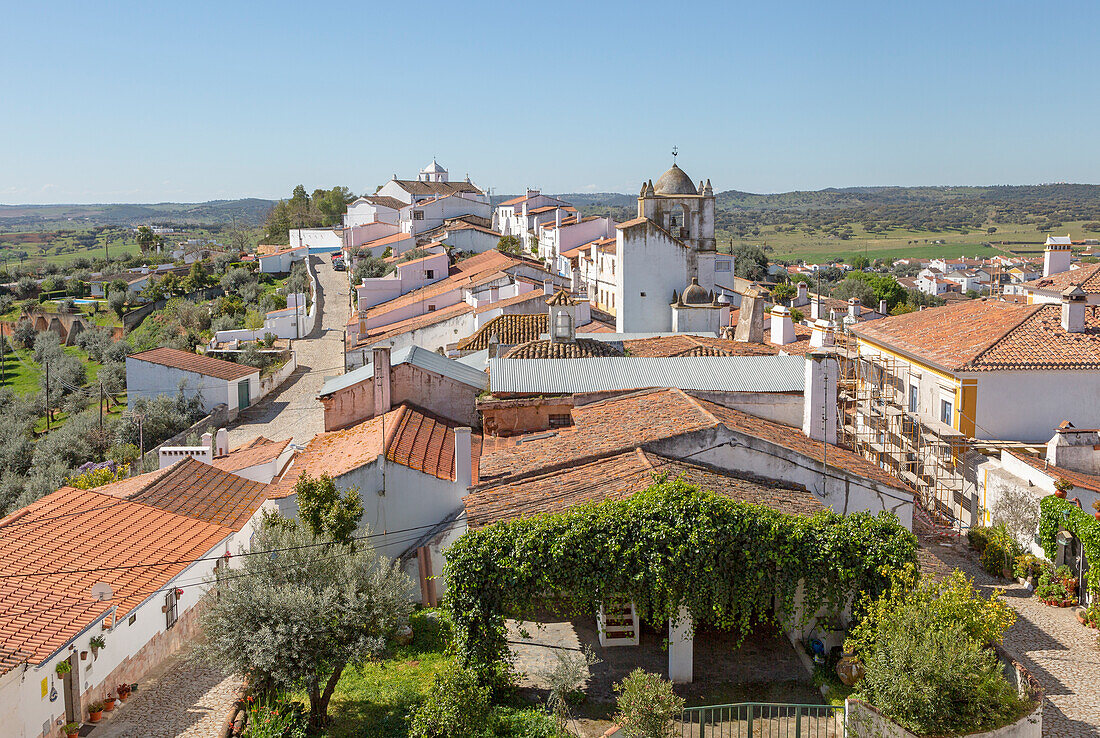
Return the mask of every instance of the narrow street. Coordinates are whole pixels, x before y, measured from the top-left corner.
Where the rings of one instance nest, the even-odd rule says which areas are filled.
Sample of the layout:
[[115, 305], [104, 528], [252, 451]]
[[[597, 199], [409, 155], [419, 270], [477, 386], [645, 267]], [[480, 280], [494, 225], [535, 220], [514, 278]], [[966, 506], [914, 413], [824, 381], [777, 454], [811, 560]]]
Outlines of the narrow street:
[[1100, 651], [1097, 631], [1080, 625], [1076, 620], [1071, 608], [1050, 607], [1043, 604], [1022, 585], [991, 576], [981, 569], [976, 557], [967, 547], [965, 537], [950, 545], [921, 536], [921, 565], [924, 572], [944, 575], [957, 568], [973, 579], [976, 587], [987, 593], [995, 589], [1002, 591], [1008, 603], [1017, 612], [1018, 620], [1006, 633], [1004, 646], [1042, 685], [1047, 696], [1043, 712], [1043, 736], [1053, 738], [1095, 738], [1100, 735]]
[[277, 389], [257, 404], [245, 410], [229, 429], [231, 448], [245, 443], [260, 435], [276, 440], [291, 438], [294, 443], [304, 445], [315, 435], [323, 431], [323, 409], [316, 396], [326, 378], [343, 373], [343, 343], [350, 288], [347, 273], [335, 271], [327, 257], [311, 258], [318, 280], [318, 297], [319, 325], [308, 337], [293, 342], [298, 364], [296, 371]]

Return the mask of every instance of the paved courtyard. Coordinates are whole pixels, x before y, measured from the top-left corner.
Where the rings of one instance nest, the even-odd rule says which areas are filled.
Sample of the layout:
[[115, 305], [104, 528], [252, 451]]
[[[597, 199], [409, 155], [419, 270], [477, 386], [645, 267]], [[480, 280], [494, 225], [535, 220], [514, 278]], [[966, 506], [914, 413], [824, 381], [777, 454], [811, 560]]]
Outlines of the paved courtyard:
[[343, 374], [343, 345], [350, 289], [347, 273], [334, 271], [328, 258], [311, 257], [318, 280], [318, 309], [320, 313], [319, 325], [308, 337], [292, 342], [297, 355], [298, 368], [281, 386], [260, 402], [244, 411], [229, 429], [230, 445], [234, 447], [261, 435], [274, 440], [289, 438], [296, 444], [305, 444], [315, 435], [323, 431], [323, 409], [316, 397], [326, 377]]
[[112, 713], [104, 713], [108, 717], [90, 733], [91, 738], [215, 738], [228, 715], [240, 685], [239, 678], [229, 677], [206, 665], [194, 663], [185, 654], [178, 654], [167, 659], [150, 674], [140, 679], [138, 691]]
[[1043, 735], [1052, 738], [1091, 738], [1100, 736], [1100, 648], [1097, 644], [1097, 631], [1081, 626], [1076, 620], [1071, 609], [1045, 606], [1024, 587], [986, 574], [966, 545], [965, 538], [947, 545], [921, 534], [921, 559], [924, 570], [943, 574], [957, 568], [974, 578], [976, 586], [985, 591], [1000, 589], [1020, 617], [1006, 635], [1004, 647], [1039, 680], [1047, 694], [1043, 714]]

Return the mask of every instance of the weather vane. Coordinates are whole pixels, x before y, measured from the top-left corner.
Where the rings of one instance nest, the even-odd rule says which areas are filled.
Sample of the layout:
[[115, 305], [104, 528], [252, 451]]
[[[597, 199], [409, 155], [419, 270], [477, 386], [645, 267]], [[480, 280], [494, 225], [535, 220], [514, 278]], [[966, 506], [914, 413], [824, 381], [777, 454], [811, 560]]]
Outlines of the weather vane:
[[671, 152], [674, 158], [674, 165], [678, 154], [678, 147], [674, 145]]

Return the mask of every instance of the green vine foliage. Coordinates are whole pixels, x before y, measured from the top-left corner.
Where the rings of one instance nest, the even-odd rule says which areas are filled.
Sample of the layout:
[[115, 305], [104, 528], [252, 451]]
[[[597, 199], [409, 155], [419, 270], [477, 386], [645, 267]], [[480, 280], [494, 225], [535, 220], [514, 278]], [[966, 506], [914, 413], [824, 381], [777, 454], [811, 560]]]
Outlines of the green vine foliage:
[[789, 515], [698, 489], [682, 480], [656, 474], [654, 486], [627, 499], [584, 504], [565, 512], [501, 522], [463, 535], [446, 553], [447, 607], [455, 629], [455, 645], [460, 659], [488, 681], [499, 677], [508, 658], [504, 618], [530, 615], [538, 606], [576, 616], [593, 612], [600, 602], [616, 595], [632, 599], [645, 621], [661, 625], [686, 605], [694, 621], [732, 630], [743, 638], [761, 621], [791, 622], [796, 616], [796, 594], [801, 580], [805, 582], [801, 611], [806, 619], [823, 605], [837, 611], [859, 592], [876, 596], [889, 588], [892, 572], [916, 561], [916, 541], [892, 513], [842, 515], [824, 511], [811, 517]]
[[1093, 514], [1085, 512], [1074, 503], [1049, 494], [1040, 500], [1040, 520], [1038, 528], [1040, 542], [1047, 558], [1052, 562], [1057, 560], [1057, 533], [1064, 528], [1081, 540], [1085, 555], [1092, 564], [1086, 575], [1087, 586], [1090, 591], [1100, 591], [1100, 549], [1100, 523]]

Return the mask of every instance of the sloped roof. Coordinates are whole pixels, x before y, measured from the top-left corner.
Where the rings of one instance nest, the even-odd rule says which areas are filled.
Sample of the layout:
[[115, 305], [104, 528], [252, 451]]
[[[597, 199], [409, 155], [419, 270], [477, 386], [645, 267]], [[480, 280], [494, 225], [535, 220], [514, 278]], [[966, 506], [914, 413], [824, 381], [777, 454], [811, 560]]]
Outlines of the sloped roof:
[[256, 368], [186, 351], [165, 347], [157, 348], [129, 355], [127, 359], [139, 360], [180, 370], [229, 381], [235, 380], [260, 373]]
[[541, 335], [548, 332], [548, 314], [543, 312], [535, 315], [518, 315], [510, 314], [498, 316], [490, 320], [469, 337], [458, 343], [457, 349], [463, 351], [475, 351], [489, 348], [491, 338], [495, 335], [501, 345], [510, 346], [540, 339]]
[[[484, 389], [488, 386], [488, 376], [483, 372], [424, 348], [413, 345], [393, 352], [391, 356], [391, 367], [407, 363], [449, 378], [475, 388]], [[368, 363], [341, 376], [334, 377], [325, 382], [318, 394], [320, 398], [363, 382], [373, 380], [373, 363]]]
[[1071, 370], [1100, 369], [1100, 319], [1093, 308], [1086, 307], [1084, 332], [1069, 333], [1061, 327], [1061, 306], [1056, 304], [1038, 304], [1028, 305], [992, 300], [972, 300], [856, 325], [852, 330], [859, 338], [902, 352], [950, 371], [976, 371], [1066, 369]]
[[1023, 287], [1046, 292], [1060, 293], [1069, 288], [1079, 286], [1087, 293], [1092, 294], [1100, 293], [1100, 263], [1083, 265], [1077, 269], [1073, 269], [1046, 277], [1042, 277], [1022, 284]]
[[236, 475], [193, 458], [187, 457], [165, 469], [96, 488], [97, 492], [133, 502], [137, 502], [218, 525], [240, 530], [267, 498], [268, 486]]
[[737, 474], [708, 466], [665, 457], [638, 448], [566, 469], [542, 473], [536, 472], [500, 484], [480, 486], [464, 498], [468, 524], [473, 529], [504, 520], [563, 511], [578, 504], [626, 498], [653, 485], [655, 475], [666, 474], [671, 478], [680, 478], [705, 490], [728, 496], [741, 501], [764, 505], [788, 514], [811, 515], [824, 509], [823, 505], [812, 493], [793, 485], [754, 479], [746, 474]]
[[214, 458], [211, 466], [226, 472], [234, 472], [274, 460], [280, 456], [289, 444], [291, 439], [280, 441], [271, 440], [260, 436], [251, 441], [234, 448], [226, 455]]
[[[454, 428], [462, 425], [407, 404], [402, 404], [389, 412], [341, 430], [321, 433], [314, 437], [273, 486], [272, 497], [286, 497], [293, 493], [294, 483], [303, 472], [314, 477], [325, 473], [337, 477], [372, 463], [385, 452], [387, 460], [444, 480], [454, 480]], [[481, 437], [473, 433], [471, 447], [474, 480], [478, 474], [478, 459], [481, 453]]]
[[[65, 487], [0, 520], [0, 569], [23, 576], [0, 580], [0, 600], [5, 604], [0, 622], [0, 643], [7, 652], [22, 651], [31, 663], [41, 663], [115, 606], [117, 619], [124, 617], [188, 567], [187, 561], [206, 556], [235, 531], [231, 528], [138, 502], [122, 500], [98, 491]], [[93, 584], [105, 581], [115, 593], [110, 601], [96, 601], [89, 592]], [[128, 568], [117, 567], [158, 562], [178, 562]], [[63, 573], [88, 569], [103, 569], [95, 572]]]
[[467, 303], [463, 301], [450, 306], [399, 321], [371, 328], [365, 335], [360, 335], [355, 344], [350, 348], [361, 348], [417, 330], [441, 323], [473, 312], [473, 308]]
[[[574, 408], [572, 412], [573, 426], [553, 431], [506, 438], [486, 438], [480, 469], [480, 480], [497, 483], [535, 472], [570, 468], [605, 457], [646, 446], [657, 441], [684, 435], [695, 431], [723, 426], [730, 430], [761, 439], [821, 463], [824, 451], [823, 444], [804, 435], [800, 429], [771, 421], [694, 397], [678, 389], [656, 389], [610, 399]], [[830, 444], [828, 448], [828, 463], [833, 467], [911, 494], [906, 485], [873, 463], [846, 449]]]
[[578, 338], [573, 341], [554, 341], [542, 339], [527, 342], [514, 347], [504, 355], [504, 359], [576, 359], [598, 357], [619, 357], [623, 354], [611, 344], [591, 339]]
[[756, 356], [777, 355], [780, 347], [765, 343], [752, 343], [684, 334], [676, 334], [665, 336], [624, 340], [623, 345], [629, 356], [636, 358], [685, 357], [692, 356]]
[[1007, 449], [1008, 453], [1019, 460], [1056, 480], [1065, 479], [1077, 487], [1093, 491], [1100, 492], [1100, 476], [1077, 471], [1053, 465], [1042, 459], [1011, 449]]
[[416, 196], [425, 195], [447, 195], [459, 193], [472, 193], [480, 195], [485, 193], [472, 184], [464, 181], [448, 182], [427, 182], [416, 180], [409, 180], [393, 179], [392, 181], [411, 194]]

